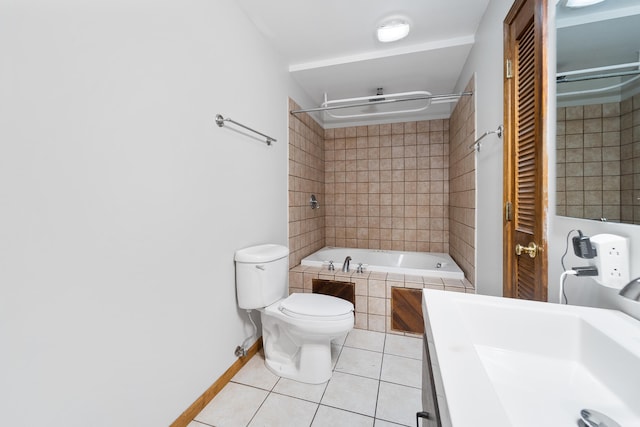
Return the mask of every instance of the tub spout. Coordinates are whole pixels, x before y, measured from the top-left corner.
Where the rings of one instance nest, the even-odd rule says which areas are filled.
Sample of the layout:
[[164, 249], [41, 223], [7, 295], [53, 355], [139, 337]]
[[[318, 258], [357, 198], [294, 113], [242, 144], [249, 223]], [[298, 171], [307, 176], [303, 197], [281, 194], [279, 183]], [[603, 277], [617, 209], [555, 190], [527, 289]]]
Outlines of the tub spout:
[[640, 278], [636, 278], [627, 284], [619, 293], [622, 296], [630, 299], [636, 301], [640, 301]]
[[347, 256], [344, 261], [342, 268], [342, 272], [349, 272], [349, 270], [350, 262], [352, 258], [349, 256]]

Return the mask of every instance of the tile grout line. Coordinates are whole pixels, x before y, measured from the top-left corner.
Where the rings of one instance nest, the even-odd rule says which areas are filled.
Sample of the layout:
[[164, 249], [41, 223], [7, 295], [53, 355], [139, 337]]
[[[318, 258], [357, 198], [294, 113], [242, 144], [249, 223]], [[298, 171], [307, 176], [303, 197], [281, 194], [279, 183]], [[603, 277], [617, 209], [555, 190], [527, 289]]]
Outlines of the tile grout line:
[[[344, 375], [375, 380], [377, 381], [376, 401], [374, 407], [373, 416], [363, 413], [322, 403], [326, 395], [331, 378], [327, 381], [318, 401], [310, 400], [283, 393], [275, 390], [281, 379], [279, 376], [269, 389], [253, 385], [235, 381], [230, 382], [257, 390], [266, 391], [267, 395], [254, 412], [247, 424], [247, 427], [255, 420], [259, 412], [271, 395], [274, 394], [294, 399], [316, 405], [310, 424], [311, 426], [318, 415], [321, 406], [361, 416], [372, 419], [374, 423], [378, 420], [396, 424], [396, 422], [377, 417], [377, 413], [380, 406], [379, 402], [382, 382], [399, 386], [420, 390], [420, 387], [416, 387], [409, 385], [391, 381], [382, 381], [382, 374], [385, 362], [388, 362], [389, 356], [401, 359], [420, 360], [406, 355], [388, 353], [386, 352], [392, 350], [388, 341], [389, 334], [383, 333], [382, 347], [381, 351], [372, 350], [369, 348], [363, 348], [359, 346], [346, 345], [346, 338], [340, 345], [336, 346], [337, 352], [335, 363], [332, 368], [332, 375], [337, 372]], [[343, 353], [345, 347], [356, 350], [368, 351], [368, 352], [381, 354], [381, 362], [377, 378], [336, 370], [339, 361]], [[194, 419], [204, 426], [215, 427], [214, 424], [203, 423]], [[362, 344], [366, 347], [372, 342], [364, 340]]]
[[311, 427], [312, 426], [315, 419], [318, 413], [320, 406], [320, 404], [318, 403], [315, 409], [314, 414], [309, 425], [309, 427]]
[[375, 421], [375, 417], [370, 415], [364, 414], [363, 413], [352, 410], [347, 409], [325, 404], [320, 404], [317, 406], [322, 406], [340, 411], [347, 412], [351, 414], [353, 414], [365, 417], [370, 418]]
[[379, 400], [380, 396], [380, 389], [381, 379], [382, 369], [384, 361], [384, 352], [386, 345], [387, 340], [387, 336], [385, 333], [382, 349], [382, 357], [379, 374], [378, 375], [378, 389], [376, 394], [376, 398], [374, 414], [374, 426], [375, 424], [375, 420], [377, 419], [378, 405]]
[[268, 391], [268, 392], [265, 398], [258, 407], [247, 424], [247, 426], [245, 427], [248, 427], [255, 418], [258, 413], [265, 403], [271, 394], [272, 394], [273, 390], [278, 383], [282, 377], [278, 377], [278, 378], [271, 388], [269, 390], [261, 389], [258, 387], [254, 387], [263, 390]]

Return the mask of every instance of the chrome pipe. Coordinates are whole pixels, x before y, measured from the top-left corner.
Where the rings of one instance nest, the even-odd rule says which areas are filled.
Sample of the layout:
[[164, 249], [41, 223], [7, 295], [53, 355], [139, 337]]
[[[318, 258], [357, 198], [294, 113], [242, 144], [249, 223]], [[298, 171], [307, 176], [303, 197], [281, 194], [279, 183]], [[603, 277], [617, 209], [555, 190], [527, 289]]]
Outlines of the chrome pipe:
[[494, 131], [488, 131], [483, 134], [472, 144], [467, 148], [472, 148], [477, 149], [478, 153], [480, 150], [480, 141], [486, 137], [487, 136], [493, 134], [497, 134], [498, 138], [502, 138], [503, 131], [504, 129], [502, 125], [501, 125]]

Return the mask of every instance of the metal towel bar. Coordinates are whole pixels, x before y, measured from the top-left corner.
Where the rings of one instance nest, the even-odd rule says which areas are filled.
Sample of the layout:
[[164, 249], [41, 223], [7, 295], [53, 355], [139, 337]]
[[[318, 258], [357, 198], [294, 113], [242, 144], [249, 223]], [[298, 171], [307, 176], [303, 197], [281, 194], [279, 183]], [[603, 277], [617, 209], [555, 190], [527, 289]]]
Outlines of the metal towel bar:
[[266, 140], [266, 144], [270, 146], [273, 142], [277, 142], [276, 139], [269, 136], [247, 126], [228, 118], [225, 119], [221, 114], [217, 114], [215, 120], [216, 124], [220, 127], [224, 127], [224, 122], [229, 122], [248, 130], [257, 134], [265, 138]]

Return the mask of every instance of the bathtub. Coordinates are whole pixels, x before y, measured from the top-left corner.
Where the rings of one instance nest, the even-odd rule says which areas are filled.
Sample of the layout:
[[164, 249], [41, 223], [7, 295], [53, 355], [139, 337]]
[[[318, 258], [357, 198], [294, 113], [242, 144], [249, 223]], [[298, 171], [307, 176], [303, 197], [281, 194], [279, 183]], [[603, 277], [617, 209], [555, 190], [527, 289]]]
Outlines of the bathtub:
[[358, 265], [362, 263], [365, 271], [372, 271], [422, 276], [439, 277], [445, 279], [464, 279], [464, 273], [450, 256], [444, 253], [409, 252], [385, 250], [355, 249], [332, 247], [325, 247], [303, 259], [301, 264], [305, 266], [327, 267], [332, 260], [336, 271], [340, 271], [346, 256], [351, 256], [350, 271], [355, 271]]

